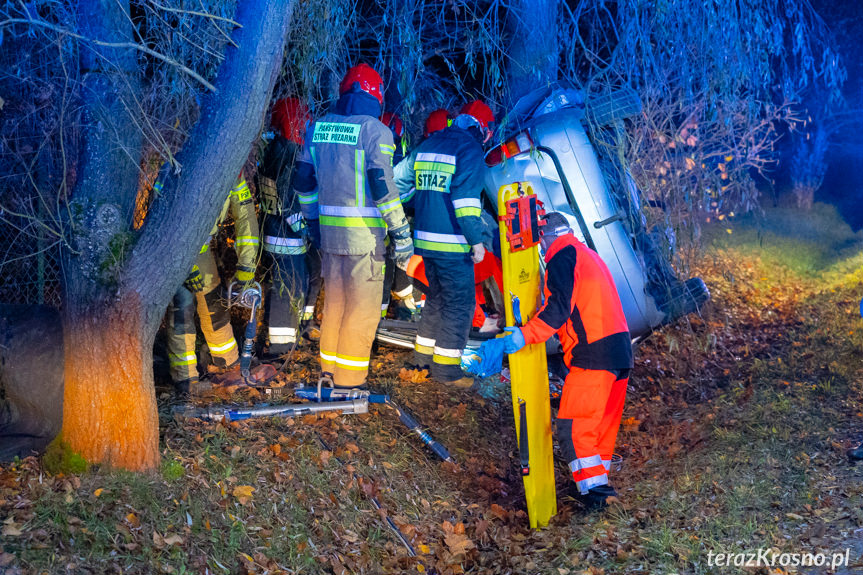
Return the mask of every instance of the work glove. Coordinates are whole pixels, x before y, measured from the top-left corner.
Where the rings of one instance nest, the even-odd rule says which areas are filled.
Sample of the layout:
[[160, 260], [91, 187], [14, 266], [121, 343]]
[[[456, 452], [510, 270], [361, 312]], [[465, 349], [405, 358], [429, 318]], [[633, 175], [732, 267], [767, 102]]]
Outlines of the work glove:
[[472, 246], [471, 257], [474, 264], [478, 264], [483, 261], [486, 251], [484, 244], [480, 243]]
[[504, 344], [504, 351], [508, 354], [512, 354], [522, 349], [526, 343], [522, 331], [519, 327], [506, 327], [505, 330], [509, 334], [503, 338]]
[[414, 252], [414, 248], [412, 240], [410, 236], [410, 229], [407, 224], [401, 227], [393, 230], [389, 233], [392, 239], [392, 258], [395, 265], [400, 269], [406, 271], [408, 263]]
[[237, 269], [232, 280], [238, 283], [245, 284], [254, 280], [255, 274], [254, 270], [247, 267], [238, 265]]
[[195, 293], [203, 291], [204, 287], [203, 277], [198, 266], [194, 265], [191, 271], [183, 283], [184, 287], [191, 292]]
[[311, 219], [306, 221], [306, 228], [308, 235], [310, 241], [315, 248], [320, 249], [321, 247], [321, 233], [319, 219]]

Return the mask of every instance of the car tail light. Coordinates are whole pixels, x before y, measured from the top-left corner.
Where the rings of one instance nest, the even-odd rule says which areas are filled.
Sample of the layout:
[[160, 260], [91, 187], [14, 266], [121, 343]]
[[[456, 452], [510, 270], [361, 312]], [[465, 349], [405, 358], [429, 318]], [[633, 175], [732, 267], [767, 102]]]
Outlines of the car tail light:
[[486, 164], [490, 167], [495, 166], [501, 163], [505, 160], [527, 151], [533, 147], [533, 143], [527, 131], [520, 133], [509, 139], [503, 144], [492, 149], [486, 155]]

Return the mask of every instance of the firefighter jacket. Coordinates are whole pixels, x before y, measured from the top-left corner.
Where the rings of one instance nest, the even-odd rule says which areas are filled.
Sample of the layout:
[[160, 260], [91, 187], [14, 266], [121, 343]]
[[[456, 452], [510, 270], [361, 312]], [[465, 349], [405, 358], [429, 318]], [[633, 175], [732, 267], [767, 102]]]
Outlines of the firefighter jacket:
[[374, 252], [381, 256], [384, 252], [384, 241], [388, 230], [406, 229], [407, 224], [398, 192], [393, 183], [392, 159], [395, 148], [390, 128], [369, 115], [344, 115], [330, 113], [312, 123], [308, 130], [302, 155], [298, 162], [293, 184], [298, 195], [303, 215], [307, 221], [319, 219], [322, 251], [341, 255], [364, 255]]
[[267, 146], [258, 176], [258, 182], [263, 220], [263, 250], [270, 253], [288, 255], [306, 254], [304, 235], [304, 225], [299, 200], [291, 185], [291, 178], [295, 160], [301, 147], [292, 141], [277, 135], [273, 141]]
[[584, 369], [613, 371], [633, 368], [633, 359], [630, 335], [617, 290], [610, 272], [600, 257], [571, 234], [565, 234], [556, 239], [549, 248], [546, 257], [545, 303], [538, 312], [522, 329], [526, 344], [546, 342], [556, 331], [563, 346], [567, 365]]
[[[260, 237], [258, 223], [253, 200], [247, 183], [244, 178], [240, 177], [225, 202], [219, 217], [211, 231], [210, 238], [216, 235], [220, 225], [230, 213], [234, 221], [235, 233], [235, 247], [238, 259], [237, 267], [238, 271], [254, 273], [257, 265], [257, 254], [260, 243]], [[202, 248], [201, 253], [208, 251], [210, 242], [209, 238]]]
[[488, 231], [481, 217], [481, 198], [485, 168], [482, 146], [468, 131], [453, 126], [432, 134], [396, 167], [396, 184], [405, 202], [411, 202], [415, 211], [414, 230], [414, 244], [416, 253], [424, 257], [445, 258], [462, 258], [470, 252], [472, 245], [483, 243]]

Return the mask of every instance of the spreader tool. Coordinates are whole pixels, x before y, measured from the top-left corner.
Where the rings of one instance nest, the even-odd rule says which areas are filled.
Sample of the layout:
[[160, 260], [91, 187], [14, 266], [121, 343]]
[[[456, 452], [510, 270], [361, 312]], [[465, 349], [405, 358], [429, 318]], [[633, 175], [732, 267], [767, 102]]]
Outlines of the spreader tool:
[[197, 407], [184, 405], [175, 406], [172, 412], [175, 418], [182, 419], [199, 419], [213, 421], [241, 421], [255, 418], [290, 417], [295, 417], [333, 411], [341, 412], [343, 414], [359, 414], [368, 412], [368, 401], [364, 399], [354, 399], [347, 401], [338, 401], [319, 403], [264, 405], [242, 408]]
[[401, 423], [418, 436], [424, 444], [428, 446], [434, 453], [444, 461], [454, 462], [453, 458], [445, 447], [433, 438], [429, 432], [423, 429], [410, 413], [393, 402], [388, 395], [372, 393], [368, 390], [348, 389], [341, 389], [326, 387], [319, 388], [315, 387], [299, 387], [294, 390], [295, 395], [299, 398], [322, 402], [315, 405], [327, 405], [336, 402], [343, 402], [347, 400], [364, 400], [371, 404], [382, 404], [386, 405], [395, 411]]
[[231, 282], [228, 289], [229, 299], [228, 307], [235, 305], [250, 309], [250, 317], [245, 329], [243, 347], [240, 356], [240, 372], [246, 384], [250, 384], [250, 375], [251, 361], [257, 329], [257, 312], [261, 302], [262, 289], [260, 283], [254, 282], [240, 292], [235, 289], [235, 282]]

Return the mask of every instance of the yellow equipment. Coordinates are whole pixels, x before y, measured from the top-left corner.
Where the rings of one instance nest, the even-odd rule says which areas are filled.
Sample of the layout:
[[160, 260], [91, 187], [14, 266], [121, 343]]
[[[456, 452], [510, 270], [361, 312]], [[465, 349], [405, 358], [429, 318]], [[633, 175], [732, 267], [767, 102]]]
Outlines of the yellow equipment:
[[[549, 387], [545, 343], [539, 343], [526, 346], [515, 354], [509, 355], [512, 397], [529, 521], [532, 528], [545, 527], [557, 511], [554, 472]], [[498, 200], [504, 295], [507, 326], [521, 325], [534, 315], [539, 306], [541, 291], [540, 259], [538, 245], [539, 218], [542, 206], [535, 201], [533, 189], [528, 181], [502, 186], [499, 190]], [[526, 313], [522, 318], [519, 308], [523, 308]]]

